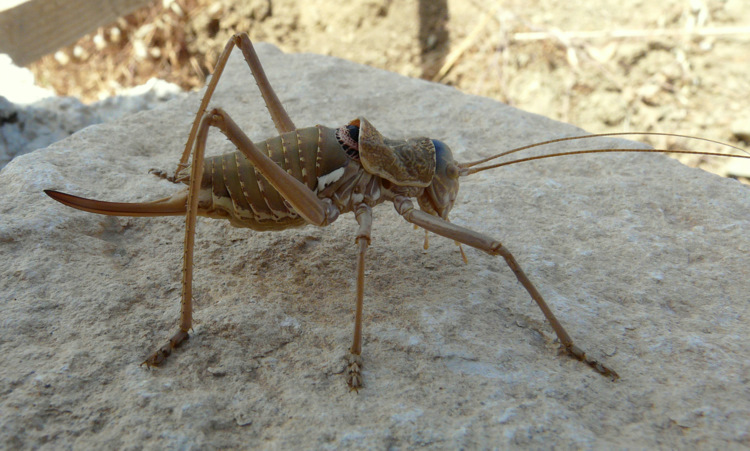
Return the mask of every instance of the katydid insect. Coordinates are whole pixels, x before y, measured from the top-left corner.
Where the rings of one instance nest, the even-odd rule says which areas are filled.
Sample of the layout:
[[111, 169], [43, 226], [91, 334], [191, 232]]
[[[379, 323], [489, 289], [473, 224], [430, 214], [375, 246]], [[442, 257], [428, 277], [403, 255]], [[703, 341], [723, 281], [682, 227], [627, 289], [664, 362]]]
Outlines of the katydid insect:
[[[448, 217], [456, 199], [461, 177], [512, 163], [487, 164], [490, 160], [525, 149], [518, 149], [470, 163], [456, 163], [449, 147], [438, 140], [423, 138], [396, 140], [383, 137], [368, 120], [359, 118], [337, 128], [322, 127], [296, 128], [270, 85], [247, 34], [238, 34], [227, 43], [203, 98], [177, 169], [173, 175], [156, 174], [173, 182], [187, 184], [186, 188], [170, 197], [147, 203], [131, 204], [96, 201], [49, 190], [44, 192], [59, 202], [78, 209], [101, 214], [127, 216], [155, 216], [186, 215], [180, 327], [167, 343], [142, 362], [147, 366], [158, 366], [180, 345], [188, 339], [192, 323], [192, 281], [194, 240], [197, 216], [226, 219], [234, 226], [263, 231], [279, 230], [311, 224], [319, 226], [330, 225], [340, 214], [353, 212], [359, 225], [357, 233], [356, 302], [353, 341], [349, 351], [346, 382], [355, 391], [363, 386], [362, 365], [362, 335], [365, 259], [372, 228], [372, 207], [389, 200], [405, 220], [426, 230], [493, 255], [502, 256], [525, 289], [538, 305], [554, 330], [565, 353], [587, 364], [602, 375], [617, 379], [617, 373], [589, 356], [577, 346], [513, 256], [498, 240], [449, 222]], [[259, 143], [253, 143], [225, 111], [218, 108], [208, 111], [208, 105], [232, 50], [236, 45], [243, 53], [280, 135]], [[212, 157], [203, 157], [210, 127], [216, 127], [233, 142], [239, 152]], [[596, 149], [561, 153], [520, 159], [513, 162], [546, 157], [611, 151], [660, 152], [646, 149]], [[717, 155], [713, 153], [684, 151], [692, 154]], [[419, 210], [412, 201], [415, 197]]]

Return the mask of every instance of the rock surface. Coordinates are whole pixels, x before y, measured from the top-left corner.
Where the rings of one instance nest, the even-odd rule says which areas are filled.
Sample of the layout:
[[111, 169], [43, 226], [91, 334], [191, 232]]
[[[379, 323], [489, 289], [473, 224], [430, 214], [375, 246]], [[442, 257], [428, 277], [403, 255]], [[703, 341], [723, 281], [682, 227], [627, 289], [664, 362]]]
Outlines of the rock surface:
[[[5, 447], [154, 449], [399, 447], [479, 448], [521, 446], [538, 448], [665, 447], [737, 447], [750, 444], [750, 352], [748, 348], [750, 191], [739, 183], [686, 167], [659, 155], [632, 154], [557, 158], [484, 172], [464, 181], [452, 220], [504, 240], [579, 345], [617, 370], [622, 378], [614, 384], [573, 359], [558, 356], [552, 330], [502, 261], [469, 248], [465, 265], [452, 242], [432, 235], [428, 252], [422, 249], [423, 235], [401, 220], [390, 206], [377, 207], [368, 262], [364, 327], [365, 390], [350, 394], [341, 374], [352, 331], [356, 221], [346, 216], [324, 230], [311, 227], [275, 233], [256, 233], [213, 220], [199, 220], [196, 250], [195, 334], [163, 367], [150, 372], [137, 365], [176, 329], [183, 230], [181, 218], [113, 218], [71, 210], [48, 199], [41, 191], [49, 188], [107, 200], [138, 201], [162, 197], [178, 188], [146, 173], [152, 166], [173, 171], [199, 100], [195, 94], [162, 108], [86, 129], [42, 151], [15, 158], [0, 174], [0, 291], [3, 318], [0, 330], [0, 443]], [[326, 57], [284, 54], [263, 44], [258, 51], [274, 87], [297, 125], [339, 125], [363, 114], [387, 137], [426, 135], [447, 142], [461, 161], [581, 130], [441, 86]], [[276, 134], [247, 69], [240, 57], [233, 57], [215, 98], [256, 141]], [[231, 150], [223, 136], [211, 136], [209, 147], [216, 153]]]

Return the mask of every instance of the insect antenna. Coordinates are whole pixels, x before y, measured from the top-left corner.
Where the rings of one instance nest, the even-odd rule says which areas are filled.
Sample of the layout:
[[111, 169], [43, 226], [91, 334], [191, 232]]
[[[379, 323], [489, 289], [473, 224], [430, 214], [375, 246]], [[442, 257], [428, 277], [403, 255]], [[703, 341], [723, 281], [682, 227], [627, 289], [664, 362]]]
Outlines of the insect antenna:
[[[517, 148], [475, 161], [459, 164], [459, 176], [465, 176], [486, 170], [523, 162], [562, 156], [598, 153], [623, 152], [664, 153], [670, 153], [739, 158], [750, 159], [750, 153], [739, 147], [711, 139], [676, 134], [656, 132], [618, 132], [616, 133], [609, 133], [560, 138], [541, 142]], [[716, 152], [698, 151], [679, 149], [632, 149], [604, 148], [558, 152], [515, 159], [480, 167], [475, 167], [495, 159], [519, 152], [538, 147], [561, 142], [595, 138], [619, 136], [630, 135], [670, 136], [707, 142], [745, 153], [745, 155], [728, 154]]]

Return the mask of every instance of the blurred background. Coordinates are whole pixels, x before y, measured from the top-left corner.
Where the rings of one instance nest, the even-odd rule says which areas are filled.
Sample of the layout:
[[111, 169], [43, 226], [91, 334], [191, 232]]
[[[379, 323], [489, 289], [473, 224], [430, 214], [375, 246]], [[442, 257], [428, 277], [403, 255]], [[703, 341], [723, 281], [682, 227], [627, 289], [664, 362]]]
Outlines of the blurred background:
[[[0, 7], [0, 52], [10, 54], [16, 65], [28, 67], [38, 85], [89, 104], [117, 95], [157, 77], [188, 91], [201, 88], [231, 34], [245, 30], [253, 40], [273, 43], [286, 52], [309, 52], [331, 55], [395, 72], [451, 85], [466, 93], [490, 97], [528, 111], [574, 124], [590, 132], [651, 131], [678, 133], [719, 140], [746, 147], [750, 139], [750, 11], [746, 0], [602, 0], [563, 2], [551, 0], [366, 0], [344, 2], [332, 0], [126, 0], [102, 2], [71, 0], [62, 13], [48, 8], [53, 2], [34, 0], [25, 3], [46, 3], [44, 12], [24, 16], [18, 11], [18, 0]], [[683, 161], [724, 175], [743, 176], [733, 162], [681, 157]], [[670, 137], [646, 137], [642, 139], [657, 148], [687, 148], [716, 151], [706, 145]], [[18, 21], [39, 21], [52, 25], [56, 13], [66, 18], [47, 32], [28, 23], [19, 31]], [[495, 130], [488, 139], [502, 140], [503, 130]], [[72, 27], [75, 40], [61, 36]]]

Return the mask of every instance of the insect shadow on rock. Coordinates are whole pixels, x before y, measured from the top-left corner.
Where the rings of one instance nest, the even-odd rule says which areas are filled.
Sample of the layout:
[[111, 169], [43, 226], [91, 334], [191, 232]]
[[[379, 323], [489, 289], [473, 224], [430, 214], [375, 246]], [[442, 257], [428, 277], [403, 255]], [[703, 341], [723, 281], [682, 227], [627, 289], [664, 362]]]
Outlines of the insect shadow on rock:
[[[365, 257], [370, 241], [373, 207], [388, 200], [405, 220], [428, 231], [503, 258], [552, 326], [564, 353], [585, 363], [604, 376], [617, 379], [618, 373], [588, 355], [577, 346], [508, 249], [496, 239], [449, 222], [448, 217], [456, 199], [460, 178], [482, 171], [520, 162], [559, 156], [609, 152], [666, 152], [658, 149], [593, 149], [554, 153], [489, 164], [491, 160], [544, 144], [602, 136], [633, 134], [623, 133], [566, 138], [534, 144], [469, 163], [456, 162], [449, 147], [440, 141], [423, 137], [401, 140], [385, 138], [363, 116], [337, 128], [320, 127], [296, 128], [270, 85], [251, 42], [245, 33], [231, 37], [219, 59], [214, 74], [206, 90], [175, 173], [170, 175], [156, 170], [156, 175], [175, 183], [183, 183], [188, 186], [170, 197], [146, 203], [117, 203], [86, 199], [51, 190], [44, 191], [52, 198], [68, 206], [93, 213], [121, 216], [165, 216], [182, 215], [186, 217], [179, 330], [166, 343], [142, 362], [149, 367], [159, 365], [180, 345], [188, 339], [192, 323], [193, 250], [197, 216], [228, 219], [231, 225], [261, 231], [272, 231], [307, 225], [326, 226], [335, 221], [340, 214], [353, 212], [359, 225], [357, 230], [356, 301], [353, 341], [347, 358], [346, 381], [352, 391], [363, 387], [361, 354]], [[265, 103], [280, 135], [254, 144], [225, 111], [219, 108], [206, 110], [234, 45], [240, 48], [259, 87]], [[237, 152], [205, 158], [204, 153], [210, 127], [218, 128], [238, 148]], [[676, 153], [729, 156], [710, 152], [669, 150]], [[416, 198], [419, 209], [411, 202]]]

